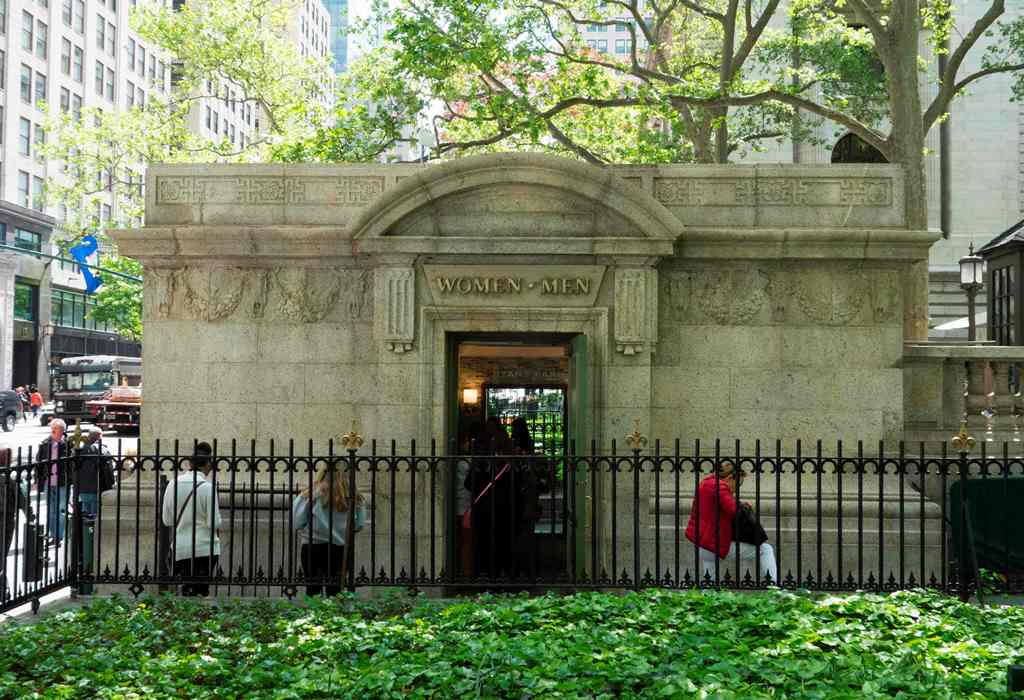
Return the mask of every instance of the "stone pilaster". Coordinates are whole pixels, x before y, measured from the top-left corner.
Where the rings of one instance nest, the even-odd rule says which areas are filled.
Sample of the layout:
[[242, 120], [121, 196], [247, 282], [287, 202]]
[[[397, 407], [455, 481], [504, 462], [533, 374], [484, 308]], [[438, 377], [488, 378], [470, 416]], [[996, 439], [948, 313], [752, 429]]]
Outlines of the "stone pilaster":
[[2, 253], [0, 257], [0, 385], [5, 389], [10, 388], [12, 384], [13, 372], [14, 328], [15, 277], [17, 269], [17, 256], [12, 253]]

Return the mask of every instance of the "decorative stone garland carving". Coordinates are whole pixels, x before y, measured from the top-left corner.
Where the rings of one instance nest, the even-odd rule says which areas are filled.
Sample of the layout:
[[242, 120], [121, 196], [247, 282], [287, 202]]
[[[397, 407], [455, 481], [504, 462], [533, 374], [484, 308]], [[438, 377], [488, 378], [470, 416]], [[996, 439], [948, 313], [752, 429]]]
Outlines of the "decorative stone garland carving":
[[244, 270], [236, 269], [218, 269], [210, 270], [201, 268], [182, 271], [181, 278], [184, 290], [184, 306], [197, 318], [208, 321], [218, 321], [226, 319], [238, 309], [247, 285], [248, 277]]
[[321, 321], [337, 302], [341, 292], [341, 280], [336, 270], [315, 270], [284, 268], [277, 268], [271, 273], [278, 295], [276, 310], [288, 319], [309, 323]]
[[746, 267], [728, 270], [707, 269], [669, 272], [666, 276], [665, 290], [670, 318], [689, 323], [721, 325], [798, 322], [803, 318], [822, 325], [837, 326], [872, 320], [876, 323], [891, 323], [901, 317], [902, 295], [899, 272], [889, 270], [866, 270], [858, 265], [839, 269], [832, 267], [823, 269]]

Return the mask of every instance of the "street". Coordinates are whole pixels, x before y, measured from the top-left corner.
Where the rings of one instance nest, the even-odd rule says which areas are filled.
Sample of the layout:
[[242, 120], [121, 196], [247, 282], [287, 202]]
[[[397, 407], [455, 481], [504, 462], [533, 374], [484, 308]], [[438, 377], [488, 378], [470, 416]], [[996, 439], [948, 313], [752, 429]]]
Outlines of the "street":
[[[12, 451], [13, 465], [28, 463], [30, 451], [33, 457], [39, 445], [50, 433], [49, 426], [42, 426], [30, 417], [27, 422], [19, 422], [13, 432], [0, 433], [0, 447], [9, 447]], [[19, 511], [15, 539], [6, 555], [7, 587], [15, 591], [24, 585], [23, 577], [24, 571], [24, 538], [25, 515]], [[64, 558], [71, 555], [66, 545], [71, 541], [67, 538], [59, 546], [47, 548], [43, 580], [34, 585], [44, 586], [55, 579], [58, 573], [64, 569]], [[30, 507], [37, 521], [45, 526], [47, 509], [46, 491], [39, 491], [33, 483], [30, 493]], [[104, 434], [103, 443], [115, 456], [120, 448], [123, 452], [137, 446], [137, 436], [120, 437], [115, 433]], [[82, 426], [83, 435], [92, 426]], [[69, 434], [73, 432], [75, 426], [70, 426]]]

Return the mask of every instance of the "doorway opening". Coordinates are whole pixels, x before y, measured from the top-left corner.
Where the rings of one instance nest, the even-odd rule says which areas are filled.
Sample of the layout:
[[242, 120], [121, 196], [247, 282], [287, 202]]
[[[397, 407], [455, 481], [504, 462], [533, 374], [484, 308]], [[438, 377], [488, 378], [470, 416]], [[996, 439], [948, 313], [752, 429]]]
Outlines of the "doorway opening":
[[[480, 555], [493, 556], [478, 544], [480, 533], [465, 532], [461, 517], [491, 480], [496, 494], [503, 487], [515, 491], [514, 533], [509, 533], [510, 543], [498, 552], [510, 552], [507, 561], [491, 562], [491, 576], [514, 581], [567, 573], [575, 551], [578, 529], [569, 525], [573, 521], [571, 485], [567, 483], [567, 461], [585, 403], [586, 377], [576, 366], [585, 362], [585, 338], [578, 334], [521, 334], [481, 333], [450, 336], [449, 349], [449, 435], [456, 438], [459, 454], [464, 456], [452, 477], [452, 521], [460, 525], [456, 529], [457, 569], [467, 576], [479, 576], [485, 570]], [[499, 477], [506, 462], [515, 467]], [[494, 455], [502, 451], [511, 454], [511, 459]]]

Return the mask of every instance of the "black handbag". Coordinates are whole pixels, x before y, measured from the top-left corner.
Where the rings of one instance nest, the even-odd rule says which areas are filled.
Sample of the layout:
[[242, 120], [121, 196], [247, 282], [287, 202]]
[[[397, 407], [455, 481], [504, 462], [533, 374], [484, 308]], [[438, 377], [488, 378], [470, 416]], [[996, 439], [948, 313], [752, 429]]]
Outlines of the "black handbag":
[[764, 529], [755, 516], [750, 506], [745, 504], [741, 504], [736, 511], [734, 526], [734, 540], [738, 542], [751, 544], [756, 546], [767, 542], [768, 537]]
[[44, 562], [45, 545], [44, 540], [44, 527], [40, 524], [28, 522], [24, 524], [22, 547], [23, 545], [24, 565], [23, 582], [36, 582], [42, 580], [45, 567]]

